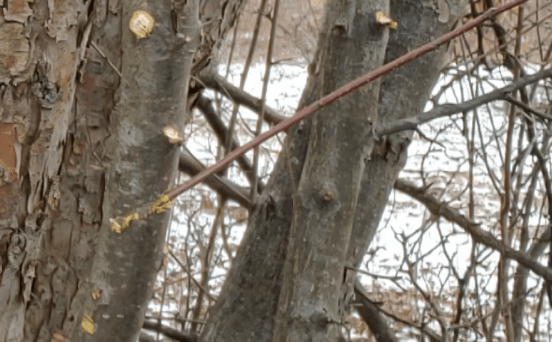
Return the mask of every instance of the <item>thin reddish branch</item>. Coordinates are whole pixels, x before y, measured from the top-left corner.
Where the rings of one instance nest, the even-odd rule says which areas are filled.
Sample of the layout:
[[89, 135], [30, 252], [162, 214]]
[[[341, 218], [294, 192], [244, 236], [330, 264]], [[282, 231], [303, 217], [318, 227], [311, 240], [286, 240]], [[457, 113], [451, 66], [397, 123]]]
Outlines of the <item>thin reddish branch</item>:
[[335, 91], [299, 111], [292, 117], [281, 122], [241, 147], [233, 151], [214, 165], [200, 173], [187, 182], [168, 192], [167, 196], [172, 200], [182, 193], [205, 180], [209, 176], [222, 170], [239, 156], [258, 145], [279, 133], [288, 129], [299, 122], [309, 117], [318, 110], [353, 92], [353, 91], [406, 64], [420, 56], [432, 51], [464, 33], [474, 28], [483, 22], [497, 15], [520, 5], [529, 0], [515, 0], [506, 4], [487, 10], [484, 14], [462, 26], [419, 48], [341, 87]]

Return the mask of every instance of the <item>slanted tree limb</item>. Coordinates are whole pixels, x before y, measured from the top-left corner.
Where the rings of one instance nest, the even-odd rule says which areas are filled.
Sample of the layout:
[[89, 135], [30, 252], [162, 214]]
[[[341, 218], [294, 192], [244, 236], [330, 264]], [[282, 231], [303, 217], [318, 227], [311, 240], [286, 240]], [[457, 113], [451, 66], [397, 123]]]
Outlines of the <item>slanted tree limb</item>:
[[281, 132], [286, 130], [312, 115], [319, 110], [337, 101], [347, 95], [400, 67], [425, 54], [435, 50], [453, 39], [470, 30], [492, 17], [520, 5], [529, 0], [515, 0], [513, 1], [489, 10], [479, 17], [423, 46], [400, 57], [344, 85], [299, 111], [293, 116], [281, 122], [241, 147], [233, 151], [210, 168], [199, 174], [184, 184], [168, 192], [167, 196], [172, 200], [187, 190], [200, 183], [207, 177], [222, 170], [239, 156], [258, 145]]
[[456, 224], [470, 234], [473, 240], [494, 250], [502, 254], [507, 258], [512, 259], [524, 266], [543, 278], [547, 281], [552, 281], [552, 270], [536, 261], [529, 255], [505, 245], [499, 240], [486, 231], [480, 228], [480, 224], [474, 222], [470, 220], [455, 209], [443, 202], [438, 200], [431, 195], [427, 193], [426, 189], [419, 187], [408, 181], [399, 179], [395, 183], [395, 189], [400, 191], [412, 197], [424, 205], [432, 214], [443, 217], [447, 220]]
[[[216, 91], [230, 100], [251, 110], [257, 113], [261, 113], [261, 99], [255, 97], [233, 85], [221, 76], [217, 74], [212, 70], [207, 70], [201, 74], [199, 80], [205, 86]], [[277, 110], [265, 105], [264, 108], [264, 119], [271, 124], [277, 124], [286, 119], [286, 117], [277, 111]]]
[[398, 340], [389, 326], [389, 324], [381, 314], [376, 304], [373, 303], [368, 297], [361, 284], [357, 281], [354, 288], [355, 294], [355, 299], [359, 302], [360, 306], [355, 306], [356, 310], [360, 316], [367, 325], [378, 342], [398, 342]]
[[[206, 179], [204, 183], [212, 189], [220, 194], [228, 197], [246, 208], [250, 207], [251, 203], [248, 196], [248, 190], [234, 183], [226, 178], [215, 174]], [[179, 163], [179, 171], [180, 171], [192, 177], [206, 169], [206, 167], [198, 161], [186, 150], [181, 152]]]
[[[516, 81], [508, 85], [494, 91], [459, 104], [446, 104], [440, 105], [428, 111], [413, 117], [407, 118], [381, 125], [376, 130], [376, 136], [388, 135], [402, 131], [409, 130], [414, 130], [420, 125], [439, 118], [453, 115], [458, 113], [467, 112], [487, 103], [498, 100], [504, 100], [511, 101], [510, 94], [514, 91], [528, 85], [552, 76], [552, 68], [549, 68], [535, 74], [523, 77]], [[541, 119], [552, 120], [552, 116], [546, 114], [539, 111], [531, 110], [532, 113], [540, 117]]]
[[[229, 131], [220, 116], [216, 112], [211, 99], [202, 94], [198, 98], [196, 104], [197, 108], [202, 112], [209, 125], [213, 130], [222, 145], [224, 146], [226, 141], [230, 141], [230, 150], [234, 150], [240, 147], [239, 141], [233, 137], [229, 137]], [[246, 156], [243, 154], [236, 158], [236, 160], [249, 182], [253, 185], [254, 181], [253, 166]], [[259, 192], [262, 192], [263, 184], [258, 184], [257, 188]]]
[[147, 330], [151, 330], [162, 334], [169, 338], [182, 342], [196, 342], [199, 340], [198, 336], [194, 335], [187, 334], [180, 331], [169, 326], [165, 325], [158, 321], [150, 320], [145, 320], [143, 324], [143, 328]]

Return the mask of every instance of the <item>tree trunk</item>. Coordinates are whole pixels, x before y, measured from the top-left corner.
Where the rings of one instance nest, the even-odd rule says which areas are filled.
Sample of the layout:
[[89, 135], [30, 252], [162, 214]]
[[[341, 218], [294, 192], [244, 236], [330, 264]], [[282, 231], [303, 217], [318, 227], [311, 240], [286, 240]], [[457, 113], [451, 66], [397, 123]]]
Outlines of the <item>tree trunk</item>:
[[[373, 145], [372, 132], [377, 121], [377, 102], [381, 83], [377, 80], [357, 91], [320, 110], [313, 119], [302, 174], [293, 195], [293, 215], [285, 264], [282, 274], [282, 283], [274, 332], [273, 341], [332, 341], [337, 339], [341, 322], [344, 318], [349, 294], [340, 297], [341, 287], [346, 278], [346, 257], [354, 221], [356, 204], [365, 165], [369, 161]], [[388, 12], [388, 0], [374, 1], [352, 0], [330, 2], [327, 6], [324, 26], [325, 46], [320, 58], [316, 61], [323, 95], [382, 65], [388, 38], [388, 29], [377, 22], [375, 16], [376, 11]]]
[[[204, 27], [201, 51], [211, 51], [231, 27], [244, 0], [173, 0], [147, 1], [142, 0], [22, 1], [0, 1], [3, 15], [0, 19], [0, 117], [0, 341], [136, 341], [160, 260], [169, 213], [144, 215], [173, 181], [179, 156], [177, 146], [169, 143], [161, 130], [169, 124], [180, 130], [186, 119], [186, 98], [193, 57], [195, 70], [200, 71], [208, 62], [203, 53], [194, 54], [199, 42], [199, 11], [202, 18], [223, 18]], [[147, 10], [155, 21], [152, 31], [142, 39], [129, 30], [129, 21], [136, 10]], [[120, 223], [132, 213], [141, 214], [120, 235], [113, 231], [113, 220]]]
[[[246, 232], [215, 307], [211, 311], [202, 337], [202, 341], [272, 341], [282, 283], [282, 276], [293, 216], [293, 198], [297, 198], [295, 190], [303, 180], [302, 172], [310, 136], [311, 121], [307, 120], [290, 130], [271, 177], [263, 193], [257, 200], [251, 213]], [[375, 143], [370, 160], [365, 164], [354, 214], [354, 221], [346, 256], [345, 265], [355, 267], [359, 265], [371, 240], [374, 236], [396, 177], [406, 161], [406, 151], [410, 138], [409, 134], [396, 134]], [[378, 113], [380, 123], [416, 115], [422, 111], [439, 76], [439, 66], [445, 61], [446, 49], [440, 49], [419, 58], [383, 77], [380, 86]], [[449, 31], [467, 3], [463, 0], [448, 1], [448, 7], [441, 17], [431, 6], [427, 6], [416, 0], [390, 0], [390, 18], [398, 21], [398, 29], [390, 32], [385, 57], [387, 63]], [[320, 70], [325, 67], [314, 62], [308, 68], [315, 73], [310, 74], [299, 108], [306, 106], [322, 95]], [[354, 272], [343, 271], [334, 282], [341, 283], [347, 277], [340, 293], [341, 305], [346, 307], [356, 276]], [[316, 60], [321, 59], [326, 52], [328, 35], [320, 34]], [[321, 275], [325, 271], [320, 268], [313, 269], [312, 265], [301, 271]], [[355, 50], [347, 55], [362, 54], [364, 46], [357, 45]], [[315, 314], [314, 320], [326, 326], [335, 323], [326, 319], [318, 320]], [[340, 117], [344, 110], [336, 109], [333, 115]], [[294, 319], [284, 314], [280, 313], [280, 319]], [[339, 309], [333, 306], [326, 309], [329, 313]], [[295, 278], [287, 276], [285, 281], [294, 282]], [[307, 233], [304, 237], [308, 239], [317, 238]], [[348, 74], [351, 80], [361, 75]], [[328, 32], [329, 27], [323, 27], [321, 32]], [[302, 301], [315, 300], [315, 298], [303, 298]], [[344, 63], [334, 59], [332, 63]], [[342, 165], [344, 171], [349, 166]]]

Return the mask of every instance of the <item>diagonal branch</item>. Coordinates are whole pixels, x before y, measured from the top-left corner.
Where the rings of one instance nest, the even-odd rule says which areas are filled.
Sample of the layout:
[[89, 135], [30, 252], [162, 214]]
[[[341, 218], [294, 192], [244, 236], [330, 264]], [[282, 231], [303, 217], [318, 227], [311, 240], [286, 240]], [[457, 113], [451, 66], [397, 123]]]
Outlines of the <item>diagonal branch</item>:
[[428, 194], [425, 188], [419, 187], [408, 181], [399, 178], [395, 183], [394, 188], [412, 197], [424, 205], [432, 214], [443, 217], [447, 220], [456, 224], [470, 234], [473, 240], [499, 252], [507, 258], [512, 259], [544, 278], [547, 281], [552, 281], [552, 270], [533, 260], [529, 255], [507, 246], [501, 241], [497, 239], [488, 232], [481, 229], [480, 225], [470, 220], [455, 209], [440, 201]]
[[354, 287], [355, 299], [359, 301], [361, 305], [354, 307], [360, 316], [367, 325], [376, 338], [377, 342], [399, 342], [390, 328], [388, 323], [381, 314], [377, 306], [370, 300], [359, 282], [357, 281]]
[[479, 17], [425, 45], [392, 61], [341, 87], [308, 106], [300, 110], [293, 116], [281, 122], [241, 147], [233, 151], [226, 156], [214, 165], [197, 175], [187, 182], [167, 192], [166, 196], [171, 200], [175, 198], [187, 190], [200, 183], [209, 176], [222, 170], [239, 156], [251, 149], [281, 132], [286, 130], [303, 120], [311, 116], [321, 108], [328, 106], [343, 97], [398, 68], [423, 55], [437, 49], [465, 32], [470, 30], [492, 17], [520, 5], [529, 0], [515, 0], [487, 11]]
[[[220, 194], [225, 196], [237, 202], [245, 208], [249, 208], [251, 204], [248, 195], [248, 191], [227, 179], [227, 178], [215, 174], [206, 179], [204, 183], [209, 187]], [[189, 152], [184, 150], [181, 153], [179, 161], [179, 171], [183, 172], [192, 177], [201, 172], [206, 168], [203, 164], [195, 159]]]
[[[510, 94], [514, 91], [530, 84], [532, 84], [548, 77], [552, 77], [552, 69], [546, 69], [535, 74], [521, 78], [517, 81], [510, 84], [504, 87], [460, 104], [443, 104], [435, 107], [430, 111], [422, 113], [418, 116], [391, 122], [383, 125], [376, 129], [376, 134], [379, 136], [388, 135], [406, 130], [414, 130], [420, 125], [435, 119], [460, 113], [472, 110], [480, 106], [493, 101], [504, 100], [511, 102], [534, 114], [544, 120], [552, 120], [552, 116], [540, 111], [538, 111], [512, 98]], [[239, 89], [218, 75], [214, 75], [210, 73], [202, 76], [200, 80], [208, 87], [219, 92], [259, 114], [261, 106], [261, 100]], [[285, 116], [281, 114], [276, 110], [265, 106], [265, 120], [271, 123], [277, 124], [285, 120]]]
[[[200, 76], [200, 82], [206, 86], [218, 92], [237, 104], [242, 105], [258, 114], [261, 112], [262, 103], [261, 99], [255, 97], [235, 86], [213, 71], [205, 71]], [[287, 118], [274, 109], [265, 105], [264, 108], [264, 119], [271, 124], [277, 124], [285, 120]]]
[[[199, 97], [196, 103], [197, 108], [202, 112], [209, 125], [217, 136], [222, 146], [225, 146], [225, 142], [229, 141], [231, 151], [240, 147], [238, 140], [233, 137], [229, 137], [229, 130], [224, 123], [213, 107], [212, 100], [202, 94]], [[251, 184], [255, 183], [255, 178], [253, 168], [250, 162], [243, 153], [236, 158], [238, 164], [242, 170], [245, 176]], [[263, 189], [263, 184], [257, 184], [257, 190], [261, 193]]]
[[[416, 329], [420, 330], [421, 333], [428, 336], [430, 341], [435, 341], [439, 342], [443, 341], [442, 336], [429, 327], [423, 324], [418, 324], [397, 316], [392, 313], [385, 310], [381, 307], [372, 302], [362, 288], [358, 280], [355, 286], [355, 297], [363, 304], [362, 308], [368, 316], [364, 316], [358, 308], [356, 309], [364, 320], [369, 319], [374, 321], [368, 322], [366, 321], [370, 329], [375, 336], [378, 342], [393, 342], [397, 340], [392, 331], [388, 327], [382, 314], [390, 318], [395, 321]], [[376, 326], [376, 324], [381, 324], [385, 326]]]
[[[460, 113], [469, 111], [474, 109], [489, 102], [499, 100], [510, 100], [510, 93], [525, 86], [539, 81], [548, 77], [552, 77], [552, 68], [549, 68], [529, 76], [526, 76], [506, 86], [486, 94], [460, 104], [445, 104], [438, 106], [431, 110], [420, 114], [416, 116], [396, 121], [381, 125], [376, 131], [377, 136], [389, 135], [395, 133], [406, 130], [414, 130], [420, 125], [435, 119]], [[531, 112], [544, 119], [552, 120], [552, 116], [546, 114], [538, 111], [531, 110]]]

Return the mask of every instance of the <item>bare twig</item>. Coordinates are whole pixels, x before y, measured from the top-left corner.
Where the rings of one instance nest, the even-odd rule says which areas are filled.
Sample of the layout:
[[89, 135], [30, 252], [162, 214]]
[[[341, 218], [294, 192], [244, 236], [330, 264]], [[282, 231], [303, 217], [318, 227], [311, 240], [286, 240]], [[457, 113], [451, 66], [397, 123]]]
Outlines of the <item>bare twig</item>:
[[[222, 94], [230, 100], [251, 110], [259, 114], [261, 111], [261, 100], [255, 97], [235, 86], [216, 73], [212, 69], [201, 74], [199, 78], [202, 84]], [[277, 124], [285, 120], [285, 116], [281, 114], [276, 110], [264, 104], [264, 109], [265, 115], [264, 119], [271, 124]]]
[[400, 280], [403, 278], [399, 276], [390, 276], [386, 275], [376, 274], [369, 272], [365, 271], [361, 269], [349, 266], [346, 266], [347, 269], [353, 270], [359, 273], [361, 273], [367, 275], [376, 279], [380, 278], [383, 279], [396, 280]]
[[190, 271], [171, 250], [169, 248], [169, 254], [177, 263], [187, 274], [192, 281], [193, 281], [196, 286], [204, 291], [207, 297], [216, 303], [216, 299], [205, 289], [202, 286], [193, 276]]
[[[227, 179], [227, 178], [216, 175], [212, 175], [205, 180], [205, 184], [220, 194], [228, 197], [246, 208], [250, 207], [251, 203], [248, 197], [248, 193], [247, 189], [243, 188]], [[194, 159], [190, 153], [186, 151], [183, 151], [180, 156], [179, 163], [179, 171], [187, 174], [190, 176], [194, 176], [207, 168], [198, 161]]]
[[[212, 104], [212, 100], [203, 95], [200, 95], [196, 103], [197, 108], [202, 112], [207, 122], [217, 136], [222, 146], [230, 139], [230, 148], [235, 149], [240, 146], [238, 140], [231, 136], [221, 117], [216, 112]], [[248, 159], [245, 155], [240, 155], [236, 160], [243, 173], [252, 186], [255, 181], [253, 167]], [[263, 184], [258, 184], [258, 190], [262, 192]]]
[[[261, 0], [261, 2], [257, 16], [252, 39], [246, 60], [244, 65], [244, 69], [241, 76], [239, 89], [243, 91], [245, 84], [250, 67], [254, 52], [256, 48], [259, 35], [262, 17], [264, 11], [266, 6], [267, 0]], [[235, 105], [233, 109], [228, 127], [228, 133], [229, 131], [225, 146], [227, 156], [231, 148], [231, 139], [234, 133], [235, 125], [239, 106]]]
[[398, 342], [398, 340], [389, 326], [385, 319], [380, 313], [377, 306], [369, 298], [362, 287], [362, 285], [357, 281], [354, 287], [355, 297], [361, 303], [361, 307], [355, 307], [361, 317], [368, 326], [376, 338], [378, 342]]
[[[280, 0], [275, 0], [271, 24], [271, 29], [265, 65], [265, 71], [263, 79], [261, 99], [261, 106], [259, 116], [257, 120], [255, 133], [255, 137], [258, 137], [261, 133], [265, 112], [265, 105], [272, 64], [272, 59], [274, 47], [274, 43], [276, 39], [276, 30]], [[254, 180], [252, 184], [250, 197], [252, 202], [254, 202], [257, 195], [258, 172], [259, 156], [259, 145], [254, 147], [253, 156], [253, 172], [252, 176]]]
[[468, 232], [475, 241], [503, 254], [507, 258], [513, 259], [542, 277], [548, 281], [552, 281], [552, 270], [534, 260], [531, 256], [507, 246], [501, 241], [497, 239], [488, 232], [481, 229], [478, 224], [470, 220], [456, 210], [444, 203], [435, 199], [434, 197], [426, 193], [426, 189], [420, 188], [405, 180], [398, 179], [395, 183], [395, 189], [400, 191], [410, 196], [423, 204], [432, 214], [441, 216], [451, 222], [453, 222]]

